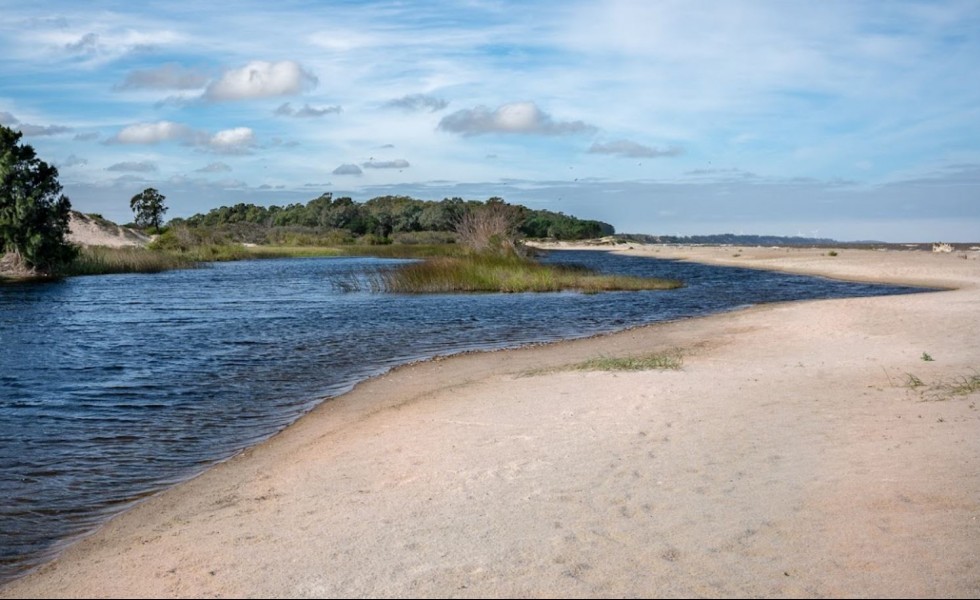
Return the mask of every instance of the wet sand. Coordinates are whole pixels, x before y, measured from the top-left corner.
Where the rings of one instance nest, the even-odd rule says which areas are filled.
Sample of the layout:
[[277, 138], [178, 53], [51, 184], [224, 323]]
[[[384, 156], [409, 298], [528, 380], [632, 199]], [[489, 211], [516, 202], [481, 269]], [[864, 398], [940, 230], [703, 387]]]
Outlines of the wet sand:
[[[844, 250], [832, 258], [822, 249], [636, 247], [634, 253], [858, 279], [956, 288], [936, 293], [767, 305], [743, 311], [640, 328], [608, 336], [515, 350], [466, 355], [402, 367], [322, 406], [265, 443], [137, 506], [35, 572], [0, 589], [0, 597], [575, 596], [864, 596], [980, 597], [980, 390], [964, 393], [961, 384], [980, 374], [980, 259], [978, 255]], [[683, 353], [681, 370], [625, 372], [567, 370], [563, 368], [597, 356], [637, 355], [668, 350]]]

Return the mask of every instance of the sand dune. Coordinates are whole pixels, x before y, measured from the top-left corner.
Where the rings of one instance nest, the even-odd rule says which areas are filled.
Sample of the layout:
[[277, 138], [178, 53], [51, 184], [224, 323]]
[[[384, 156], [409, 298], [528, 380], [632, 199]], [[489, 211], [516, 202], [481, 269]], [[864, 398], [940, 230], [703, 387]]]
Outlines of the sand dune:
[[[980, 394], [955, 387], [980, 373], [980, 263], [975, 255], [843, 250], [834, 258], [819, 250], [635, 247], [653, 256], [719, 262], [867, 280], [913, 283], [957, 289], [927, 294], [769, 305], [733, 313], [648, 327], [593, 339], [501, 352], [467, 355], [400, 368], [324, 405], [273, 439], [129, 511], [33, 574], [0, 589], [1, 597], [137, 596], [141, 597], [478, 596], [820, 596], [980, 597]], [[683, 352], [683, 368], [675, 371], [591, 372], [560, 368], [596, 356], [622, 356], [669, 349]], [[910, 374], [924, 384], [912, 388]]]
[[69, 226], [70, 231], [67, 237], [69, 242], [84, 246], [100, 246], [117, 247], [136, 246], [145, 247], [151, 241], [150, 237], [131, 229], [120, 226], [114, 223], [77, 212], [72, 210]]

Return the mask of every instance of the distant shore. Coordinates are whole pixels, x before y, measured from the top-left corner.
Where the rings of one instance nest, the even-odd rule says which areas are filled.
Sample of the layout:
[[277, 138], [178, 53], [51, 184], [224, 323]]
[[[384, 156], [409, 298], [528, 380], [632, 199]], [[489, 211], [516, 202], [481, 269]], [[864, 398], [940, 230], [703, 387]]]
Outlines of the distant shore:
[[[737, 312], [644, 327], [612, 335], [506, 351], [471, 354], [401, 367], [325, 404], [277, 436], [191, 480], [139, 504], [34, 573], [0, 588], [0, 597], [524, 596], [868, 596], [939, 597], [980, 595], [980, 269], [979, 254], [785, 248], [635, 246], [626, 253], [862, 280], [948, 288], [936, 293], [767, 305]], [[668, 351], [683, 356], [682, 369], [630, 372], [566, 370], [584, 360]]]

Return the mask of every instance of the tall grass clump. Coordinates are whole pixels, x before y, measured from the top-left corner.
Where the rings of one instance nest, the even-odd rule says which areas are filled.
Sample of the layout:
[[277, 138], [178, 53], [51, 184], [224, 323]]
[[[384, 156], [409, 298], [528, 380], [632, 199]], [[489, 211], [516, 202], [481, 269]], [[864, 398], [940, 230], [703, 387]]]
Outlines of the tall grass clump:
[[75, 260], [59, 271], [59, 275], [65, 276], [84, 275], [95, 275], [117, 273], [153, 273], [176, 269], [195, 267], [196, 261], [183, 256], [154, 251], [138, 247], [129, 247], [115, 248], [100, 246], [81, 247], [79, 254]]

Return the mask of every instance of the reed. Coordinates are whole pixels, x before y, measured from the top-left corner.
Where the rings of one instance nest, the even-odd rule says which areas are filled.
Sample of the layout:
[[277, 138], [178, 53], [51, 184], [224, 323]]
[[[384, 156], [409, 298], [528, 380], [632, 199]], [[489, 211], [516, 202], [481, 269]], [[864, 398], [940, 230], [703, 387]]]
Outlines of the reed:
[[580, 267], [552, 265], [544, 265], [516, 255], [471, 254], [462, 256], [437, 257], [378, 273], [379, 283], [376, 287], [389, 292], [406, 293], [503, 292], [507, 293], [573, 291], [592, 293], [607, 291], [673, 290], [681, 285], [679, 281], [615, 275], [596, 274]]
[[111, 273], [153, 273], [176, 269], [195, 267], [196, 261], [184, 256], [133, 247], [114, 248], [101, 246], [81, 247], [78, 257], [58, 273], [63, 276], [113, 274]]

